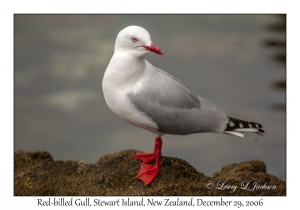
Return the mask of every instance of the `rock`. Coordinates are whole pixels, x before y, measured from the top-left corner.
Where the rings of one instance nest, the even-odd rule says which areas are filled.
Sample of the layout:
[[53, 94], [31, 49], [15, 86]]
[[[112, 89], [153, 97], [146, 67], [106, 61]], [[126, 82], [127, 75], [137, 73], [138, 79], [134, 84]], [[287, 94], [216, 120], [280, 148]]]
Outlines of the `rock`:
[[[240, 186], [235, 190], [234, 194], [243, 195], [259, 195], [263, 196], [268, 195], [286, 195], [286, 184], [285, 182], [270, 174], [266, 173], [266, 167], [265, 163], [259, 160], [251, 160], [253, 161], [248, 161], [237, 164], [236, 163], [227, 165], [222, 167], [221, 171], [213, 174], [212, 177], [215, 181], [214, 182], [222, 186], [222, 184], [229, 186]], [[228, 190], [220, 190], [217, 195], [232, 195], [233, 193]]]
[[43, 164], [49, 162], [53, 162], [53, 159], [50, 153], [44, 151], [38, 152], [26, 152], [19, 150], [21, 151], [16, 151], [14, 154], [14, 173], [19, 175], [20, 171], [26, 171], [26, 170], [31, 168], [34, 166]]
[[[110, 155], [106, 155], [102, 157], [94, 164], [88, 164], [83, 161], [73, 161], [69, 160], [65, 161], [54, 161], [49, 153], [45, 152], [39, 152], [33, 153], [21, 151], [15, 151], [14, 195], [57, 196], [92, 196], [96, 195], [101, 196], [106, 195], [113, 196], [118, 195], [137, 196], [150, 195], [154, 196], [167, 195], [183, 196], [203, 195], [286, 195], [286, 183], [272, 175], [266, 173], [266, 166], [262, 161], [256, 160], [227, 165], [223, 167], [221, 171], [216, 173], [210, 178], [199, 172], [185, 161], [177, 158], [169, 157], [162, 157], [161, 162], [162, 167], [158, 176], [150, 186], [145, 186], [142, 181], [134, 179], [140, 168], [141, 161], [129, 157], [139, 151], [133, 150], [126, 150]], [[258, 185], [266, 187], [271, 186], [276, 189], [253, 189], [253, 187]], [[246, 189], [241, 189], [241, 183], [248, 184]], [[233, 191], [234, 185], [238, 187]], [[255, 185], [256, 181], [260, 183]]]

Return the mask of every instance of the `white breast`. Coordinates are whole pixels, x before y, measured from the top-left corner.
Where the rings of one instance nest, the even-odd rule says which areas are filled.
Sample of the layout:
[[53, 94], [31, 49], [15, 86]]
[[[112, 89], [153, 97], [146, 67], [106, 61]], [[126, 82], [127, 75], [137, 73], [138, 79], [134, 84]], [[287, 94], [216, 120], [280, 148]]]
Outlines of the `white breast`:
[[149, 117], [144, 113], [136, 109], [136, 108], [132, 102], [128, 97], [128, 93], [134, 92], [138, 91], [140, 84], [140, 78], [143, 73], [140, 69], [136, 69], [128, 68], [126, 64], [120, 66], [120, 58], [118, 58], [118, 66], [115, 65], [113, 57], [110, 63], [105, 72], [102, 84], [103, 93], [107, 104], [112, 111], [118, 116], [127, 122], [136, 126], [143, 128], [152, 132], [160, 136], [163, 134], [158, 131], [158, 125]]

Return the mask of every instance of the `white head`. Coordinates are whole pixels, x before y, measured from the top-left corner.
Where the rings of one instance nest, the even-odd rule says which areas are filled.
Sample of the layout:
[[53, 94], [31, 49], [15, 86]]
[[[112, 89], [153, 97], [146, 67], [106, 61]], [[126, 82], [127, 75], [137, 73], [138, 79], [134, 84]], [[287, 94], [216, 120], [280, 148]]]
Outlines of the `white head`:
[[116, 39], [115, 48], [115, 52], [119, 52], [124, 51], [131, 53], [138, 57], [141, 57], [145, 55], [151, 51], [152, 52], [163, 55], [162, 51], [156, 46], [152, 43], [150, 35], [147, 30], [141, 27], [137, 26], [129, 26], [120, 31]]

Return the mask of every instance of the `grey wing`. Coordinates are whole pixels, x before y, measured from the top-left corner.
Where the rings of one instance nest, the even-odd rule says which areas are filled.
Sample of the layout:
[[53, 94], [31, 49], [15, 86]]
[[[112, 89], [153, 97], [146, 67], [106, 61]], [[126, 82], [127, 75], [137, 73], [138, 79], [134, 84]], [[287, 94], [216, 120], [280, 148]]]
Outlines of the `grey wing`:
[[156, 122], [161, 133], [179, 135], [184, 135], [203, 132], [215, 132], [219, 133], [224, 131], [229, 120], [227, 116], [213, 104], [206, 100], [198, 96], [190, 90], [190, 88], [185, 85], [176, 78], [161, 70], [157, 69], [158, 70], [155, 76], [143, 82], [143, 86], [139, 92], [127, 94], [136, 108], [151, 118]]

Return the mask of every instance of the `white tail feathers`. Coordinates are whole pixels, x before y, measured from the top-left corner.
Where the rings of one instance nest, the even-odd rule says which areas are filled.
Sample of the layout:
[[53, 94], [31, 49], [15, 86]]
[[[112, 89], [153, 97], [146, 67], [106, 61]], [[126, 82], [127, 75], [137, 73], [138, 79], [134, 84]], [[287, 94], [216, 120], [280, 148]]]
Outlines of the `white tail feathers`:
[[258, 132], [258, 129], [252, 128], [241, 128], [239, 129], [235, 129], [235, 131], [244, 132], [256, 132], [254, 133]]
[[238, 136], [244, 138], [244, 134], [240, 132], [232, 131], [224, 131], [225, 134], [228, 134]]

